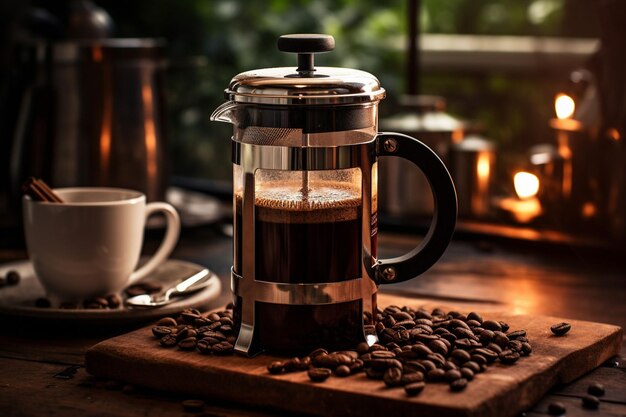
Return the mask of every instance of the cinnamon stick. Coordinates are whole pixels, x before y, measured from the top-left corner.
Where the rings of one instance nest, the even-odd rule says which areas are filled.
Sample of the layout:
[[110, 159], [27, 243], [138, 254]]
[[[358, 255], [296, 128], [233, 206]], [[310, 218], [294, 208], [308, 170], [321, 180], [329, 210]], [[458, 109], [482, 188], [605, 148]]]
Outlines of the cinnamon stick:
[[59, 203], [63, 203], [63, 200], [43, 181], [39, 179], [33, 177], [29, 177], [24, 184], [22, 188], [24, 193], [30, 196], [33, 200], [37, 201], [41, 201]]

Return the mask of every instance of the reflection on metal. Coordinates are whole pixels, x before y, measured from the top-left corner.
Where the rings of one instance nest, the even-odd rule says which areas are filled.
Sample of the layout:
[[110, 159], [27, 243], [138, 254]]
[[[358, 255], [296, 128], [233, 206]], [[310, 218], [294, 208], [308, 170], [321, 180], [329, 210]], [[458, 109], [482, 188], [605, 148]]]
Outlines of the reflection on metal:
[[[362, 278], [345, 281], [328, 283], [300, 284], [282, 283], [254, 280], [252, 290], [254, 294], [255, 301], [268, 303], [294, 305], [317, 305], [332, 304], [360, 300], [362, 295], [362, 291], [361, 284]], [[231, 289], [233, 294], [244, 297], [240, 289], [244, 278], [231, 270]]]
[[149, 78], [150, 74], [146, 71], [142, 71], [142, 85], [141, 90], [144, 109], [144, 132], [146, 155], [146, 164], [147, 186], [151, 188], [148, 191], [149, 194], [156, 194], [157, 164], [157, 145], [153, 99], [153, 93]]

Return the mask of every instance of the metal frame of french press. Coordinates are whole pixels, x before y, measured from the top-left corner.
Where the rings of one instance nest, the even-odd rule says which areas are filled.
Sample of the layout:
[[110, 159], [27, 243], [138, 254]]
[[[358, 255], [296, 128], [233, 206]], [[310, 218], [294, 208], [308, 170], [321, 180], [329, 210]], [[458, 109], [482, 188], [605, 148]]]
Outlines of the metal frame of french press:
[[[255, 174], [258, 169], [289, 171], [335, 170], [357, 168], [361, 169], [362, 211], [362, 236], [371, 236], [372, 175], [371, 171], [376, 158], [377, 138], [373, 138], [370, 142], [359, 144], [328, 147], [296, 147], [261, 145], [255, 145], [239, 142], [233, 138], [233, 163], [240, 166], [243, 172], [243, 179], [241, 236], [245, 237], [242, 242], [242, 274], [238, 275], [231, 269], [231, 292], [241, 298], [241, 326], [235, 346], [235, 351], [251, 356], [259, 353], [260, 349], [254, 346], [255, 338], [255, 308], [256, 302], [293, 305], [317, 305], [332, 304], [361, 300], [361, 318], [367, 310], [374, 315], [373, 296], [377, 291], [375, 276], [376, 259], [372, 256], [371, 239], [362, 239], [361, 277], [340, 282], [322, 283], [279, 283], [257, 280], [255, 269]], [[363, 319], [364, 340], [371, 344], [377, 341], [376, 332], [366, 327]], [[238, 236], [238, 231], [234, 230], [234, 235]]]

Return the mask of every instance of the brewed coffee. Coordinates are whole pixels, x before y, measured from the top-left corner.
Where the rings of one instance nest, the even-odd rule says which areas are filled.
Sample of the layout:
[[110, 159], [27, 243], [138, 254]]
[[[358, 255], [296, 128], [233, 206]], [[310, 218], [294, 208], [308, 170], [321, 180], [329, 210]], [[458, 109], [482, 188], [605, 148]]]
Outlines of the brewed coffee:
[[[351, 280], [361, 276], [362, 216], [360, 189], [341, 183], [313, 183], [306, 193], [292, 192], [299, 184], [286, 183], [282, 186], [275, 184], [268, 190], [257, 190], [255, 201], [255, 276], [257, 280], [285, 283], [319, 283]], [[360, 300], [337, 304], [307, 306], [270, 304], [257, 302], [255, 316], [261, 347], [272, 350], [304, 350], [318, 346], [340, 347], [363, 339]], [[242, 274], [241, 255], [242, 232], [240, 200], [236, 199], [236, 226], [235, 271]]]

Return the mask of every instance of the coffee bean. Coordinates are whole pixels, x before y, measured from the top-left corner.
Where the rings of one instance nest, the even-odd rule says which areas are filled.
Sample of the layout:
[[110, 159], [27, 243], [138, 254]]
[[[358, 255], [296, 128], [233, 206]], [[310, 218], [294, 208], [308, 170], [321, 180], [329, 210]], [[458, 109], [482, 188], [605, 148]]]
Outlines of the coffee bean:
[[198, 341], [197, 340], [196, 347], [201, 354], [207, 354], [211, 352], [212, 350], [212, 345], [209, 341], [205, 339], [202, 339]]
[[600, 405], [600, 401], [596, 396], [590, 395], [586, 395], [582, 397], [582, 404], [584, 408], [591, 409], [598, 409], [599, 405]]
[[374, 344], [369, 347], [369, 352], [382, 351], [380, 350], [386, 351], [387, 349], [387, 348], [377, 343]]
[[5, 276], [5, 280], [7, 285], [16, 285], [19, 283], [20, 279], [21, 278], [19, 273], [15, 270], [11, 270], [7, 272]]
[[157, 326], [152, 328], [152, 332], [154, 336], [160, 339], [161, 338], [168, 334], [172, 333], [172, 328], [163, 326]]
[[201, 315], [197, 313], [190, 311], [183, 311], [181, 314], [182, 319], [187, 323], [194, 323], [196, 319], [202, 318], [201, 317]]
[[122, 301], [121, 297], [117, 294], [111, 294], [105, 297], [108, 304], [108, 308], [115, 309], [120, 307], [122, 303]]
[[279, 374], [283, 372], [284, 370], [284, 366], [283, 362], [279, 361], [274, 361], [267, 366], [267, 369], [270, 374]]
[[388, 351], [376, 351], [371, 353], [371, 358], [374, 359], [392, 359], [396, 357], [396, 354], [392, 352]]
[[203, 329], [200, 329], [195, 333], [198, 334], [203, 338], [213, 338], [217, 339], [221, 341], [225, 341], [226, 340], [226, 336], [222, 333], [219, 331], [214, 331], [210, 330], [206, 331], [200, 331]]
[[445, 377], [446, 372], [442, 369], [434, 369], [429, 371], [426, 375], [426, 378], [428, 381], [435, 382], [443, 381]]
[[443, 310], [439, 308], [436, 308], [432, 310], [432, 316], [444, 316], [447, 314]]
[[370, 367], [375, 370], [385, 370], [389, 368], [398, 368], [402, 370], [403, 366], [401, 362], [396, 359], [373, 359], [370, 363]]
[[334, 374], [339, 377], [345, 377], [351, 374], [352, 372], [350, 368], [348, 366], [344, 365], [340, 365], [334, 370]]
[[509, 344], [508, 342], [507, 348], [516, 352], [521, 353], [522, 349], [522, 342], [521, 342], [517, 340], [510, 340]]
[[176, 336], [173, 334], [168, 334], [161, 338], [160, 339], [159, 341], [162, 347], [171, 347], [175, 346], [178, 342]]
[[[418, 318], [420, 319], [415, 319], [414, 322], [416, 326], [422, 325], [432, 329], [433, 324], [432, 320], [425, 318]], [[420, 327], [423, 328], [425, 327]]]
[[433, 319], [432, 315], [425, 310], [421, 309], [415, 312], [415, 319], [425, 318], [431, 320]]
[[479, 339], [482, 344], [485, 345], [489, 344], [493, 339], [495, 335], [493, 331], [486, 329], [479, 333]]
[[285, 372], [303, 371], [309, 369], [311, 365], [311, 358], [307, 356], [308, 357], [301, 358], [295, 357], [283, 363], [283, 365]]
[[460, 370], [462, 377], [469, 381], [473, 380], [475, 375], [475, 374], [471, 369], [467, 368], [461, 368]]
[[412, 345], [414, 346], [410, 349], [414, 352], [420, 357], [425, 357], [428, 355], [433, 353], [433, 352], [430, 348], [425, 345], [420, 343], [421, 344]]
[[471, 361], [475, 362], [479, 365], [486, 365], [488, 362], [485, 356], [475, 353], [471, 355]]
[[434, 362], [433, 362], [429, 360], [421, 360], [420, 362], [421, 364], [424, 368], [426, 373], [428, 373], [430, 370], [437, 369], [437, 367]]
[[500, 326], [503, 332], [507, 332], [509, 329], [510, 328], [508, 324], [502, 321], [499, 321], [498, 323]]
[[509, 338], [502, 332], [498, 331], [494, 331], [494, 337], [493, 342], [499, 346], [503, 349], [507, 347], [509, 342]]
[[440, 340], [432, 340], [428, 345], [428, 346], [434, 353], [438, 353], [445, 356], [448, 352], [448, 348], [446, 344]]
[[490, 350], [498, 354], [502, 352], [503, 349], [498, 345], [494, 343], [489, 343], [486, 347], [486, 349]]
[[587, 390], [588, 394], [590, 394], [597, 397], [603, 396], [605, 393], [605, 389], [603, 385], [599, 383], [595, 382], [594, 382], [589, 385]]
[[480, 347], [482, 346], [478, 341], [467, 338], [462, 338], [464, 339], [457, 339], [455, 342], [455, 346], [458, 348], [469, 350], [470, 349]]
[[470, 320], [474, 320], [480, 323], [484, 322], [483, 321], [483, 319], [481, 315], [475, 312], [471, 312], [467, 315], [467, 319]]
[[512, 351], [508, 349], [506, 350], [505, 350], [501, 353], [499, 355], [500, 362], [504, 364], [510, 364], [514, 363], [520, 358], [520, 354], [517, 352]]
[[482, 322], [482, 327], [487, 330], [496, 331], [502, 331], [502, 327], [498, 322], [491, 320], [486, 320]]
[[394, 367], [386, 370], [383, 376], [383, 381], [387, 387], [395, 387], [401, 385], [402, 377], [402, 370], [398, 368]]
[[566, 408], [564, 404], [560, 402], [553, 402], [548, 405], [548, 413], [551, 415], [562, 415], [566, 413]]
[[230, 353], [233, 351], [234, 347], [231, 343], [224, 341], [219, 343], [212, 346], [212, 350], [215, 354], [220, 355], [225, 355]]
[[202, 411], [204, 407], [204, 402], [201, 400], [191, 399], [187, 399], [189, 400], [185, 400], [181, 403], [183, 407], [184, 411], [192, 413], [197, 413]]
[[450, 356], [459, 361], [459, 363], [463, 363], [469, 361], [470, 359], [470, 354], [466, 351], [462, 349], [454, 349], [450, 355]]
[[451, 382], [462, 377], [462, 375], [460, 371], [456, 369], [451, 369], [445, 372], [445, 379], [449, 382]]
[[35, 306], [39, 308], [47, 308], [51, 307], [51, 305], [50, 301], [46, 298], [38, 298], [35, 302]]
[[408, 384], [404, 386], [405, 391], [408, 396], [415, 396], [422, 392], [426, 384], [422, 381], [418, 381], [420, 382], [415, 382]]
[[361, 355], [367, 353], [369, 350], [369, 344], [366, 342], [362, 342], [357, 345], [356, 349], [360, 356]]
[[188, 351], [194, 350], [196, 347], [196, 340], [195, 336], [191, 336], [184, 339], [178, 342], [178, 345], [179, 349], [183, 350]]
[[451, 319], [450, 322], [449, 326], [452, 328], [463, 328], [469, 330], [470, 330], [470, 327], [464, 321], [457, 319]]
[[526, 356], [532, 353], [532, 346], [527, 342], [523, 342], [522, 344], [522, 348], [521, 353], [522, 355]]
[[457, 337], [459, 339], [467, 338], [475, 341], [479, 341], [479, 339], [471, 330], [463, 328], [456, 328], [452, 331]]
[[451, 390], [456, 392], [464, 390], [467, 386], [468, 382], [466, 378], [460, 378], [455, 380], [450, 383], [450, 388]]
[[406, 312], [401, 311], [396, 313], [395, 313], [390, 317], [393, 317], [396, 321], [409, 320], [413, 320], [413, 318], [410, 314]]
[[466, 323], [472, 330], [480, 326], [482, 324], [478, 321], [474, 320], [468, 320]]
[[403, 367], [403, 370], [407, 373], [420, 372], [424, 373], [426, 370], [424, 366], [419, 362], [418, 361], [410, 360], [405, 363]]
[[161, 319], [156, 323], [156, 326], [164, 326], [173, 327], [177, 326], [177, 321], [170, 317], [165, 317]]
[[[479, 355], [485, 358], [487, 362], [487, 363], [491, 363], [497, 359], [499, 353], [493, 351], [493, 350], [485, 348], [480, 348], [473, 350], [473, 355]], [[497, 348], [501, 351], [499, 347]]]
[[562, 336], [569, 332], [571, 328], [571, 324], [564, 322], [552, 325], [550, 329], [553, 334], [557, 336]]
[[520, 337], [525, 337], [526, 335], [526, 331], [524, 330], [516, 330], [518, 331], [514, 331], [507, 334], [507, 336], [510, 340], [514, 340], [519, 338]]
[[[424, 377], [425, 378], [423, 373], [418, 371], [419, 372], [415, 372], [405, 373], [402, 375], [401, 382], [402, 385], [405, 385], [416, 382], [420, 382], [424, 381]], [[391, 368], [394, 369], [398, 369], [396, 368]]]
[[467, 361], [469, 362], [465, 362], [462, 366], [463, 368], [467, 368], [469, 369], [476, 374], [481, 372], [481, 368], [479, 364], [473, 361]]
[[352, 374], [360, 372], [364, 367], [364, 361], [360, 360], [362, 359], [357, 359], [350, 365], [348, 365], [349, 368]]
[[351, 356], [341, 353], [334, 352], [326, 355], [319, 355], [312, 359], [316, 366], [333, 369], [341, 365], [350, 365], [354, 360]]
[[377, 370], [373, 368], [367, 368], [365, 371], [367, 377], [371, 379], [380, 380], [382, 380], [387, 369], [383, 370]]

